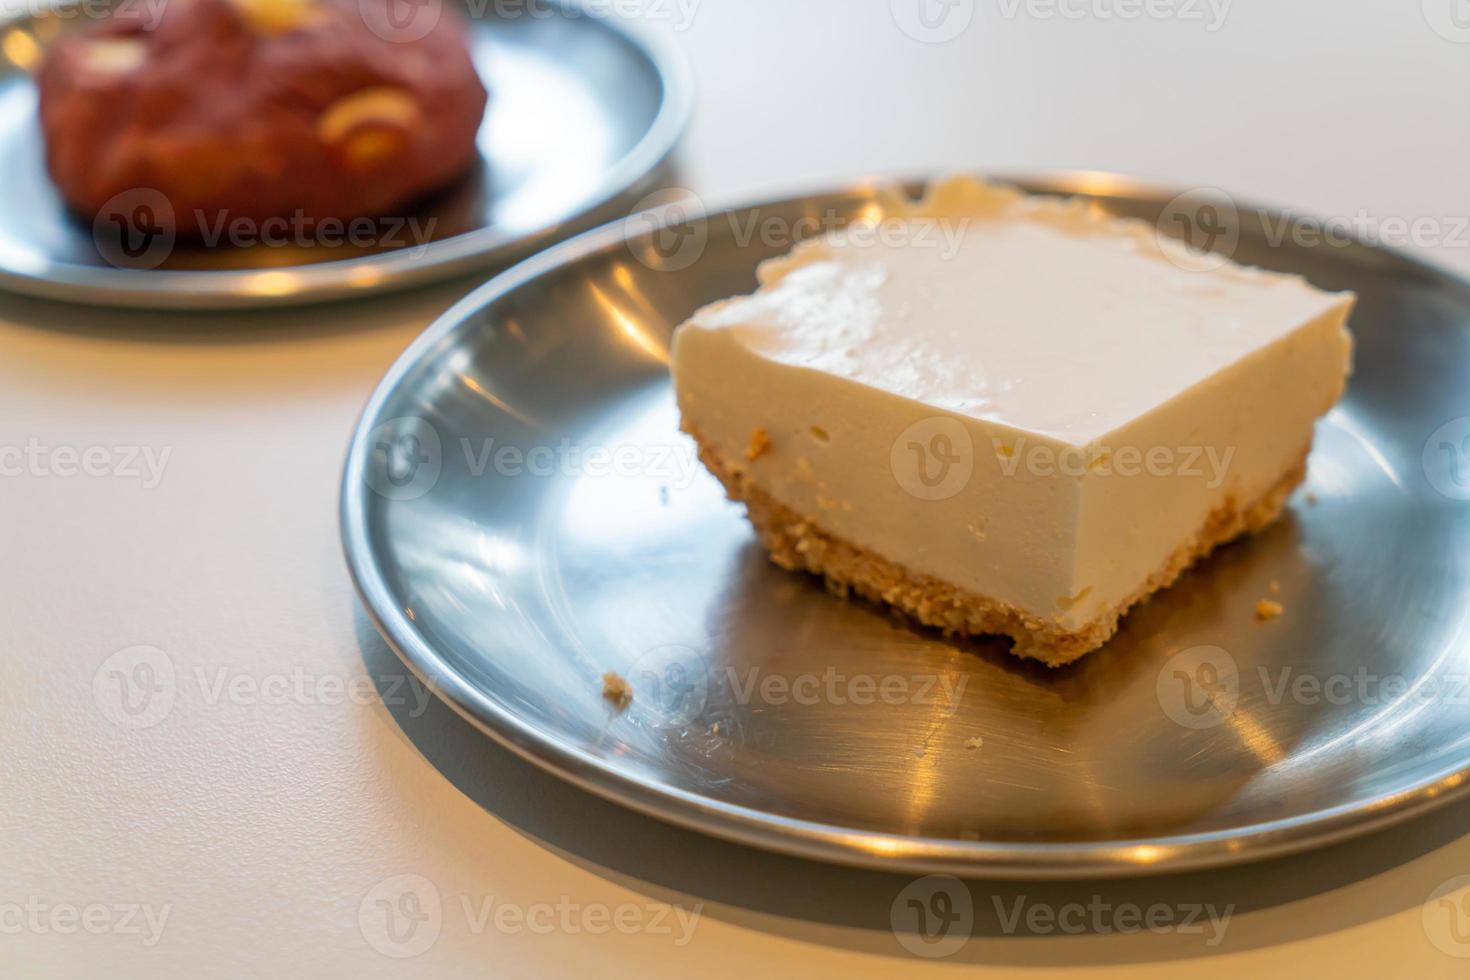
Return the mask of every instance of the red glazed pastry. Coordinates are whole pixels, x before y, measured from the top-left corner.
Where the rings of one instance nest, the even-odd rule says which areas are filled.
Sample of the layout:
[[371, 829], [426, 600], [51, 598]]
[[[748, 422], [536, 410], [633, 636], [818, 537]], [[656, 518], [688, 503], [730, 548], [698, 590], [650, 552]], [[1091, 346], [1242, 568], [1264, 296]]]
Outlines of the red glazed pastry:
[[90, 219], [117, 195], [144, 189], [163, 196], [173, 214], [155, 215], [162, 227], [182, 238], [198, 238], [222, 222], [299, 216], [313, 220], [383, 215], [464, 175], [477, 157], [475, 138], [488, 99], [469, 54], [463, 22], [447, 9], [410, 36], [395, 34], [387, 6], [399, 0], [171, 0], [153, 31], [128, 20], [108, 20], [92, 31], [64, 36], [51, 47], [39, 74], [40, 110], [50, 173], [70, 206]]

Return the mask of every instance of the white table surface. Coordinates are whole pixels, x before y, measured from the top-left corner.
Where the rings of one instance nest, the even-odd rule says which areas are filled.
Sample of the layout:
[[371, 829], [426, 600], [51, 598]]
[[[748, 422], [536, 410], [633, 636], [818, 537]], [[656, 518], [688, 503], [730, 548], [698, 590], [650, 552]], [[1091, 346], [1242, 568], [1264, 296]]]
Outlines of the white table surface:
[[[679, 831], [577, 792], [508, 755], [436, 702], [390, 713], [369, 681], [403, 673], [358, 608], [339, 554], [335, 508], [343, 446], [367, 392], [403, 345], [471, 284], [465, 283], [350, 306], [258, 315], [126, 315], [0, 296], [0, 446], [106, 447], [108, 475], [66, 477], [33, 470], [0, 481], [0, 976], [310, 977], [942, 975], [962, 964], [979, 975], [1210, 976], [1466, 976], [1470, 957], [1470, 904], [1454, 923], [1424, 901], [1441, 882], [1470, 872], [1470, 806], [1458, 806], [1354, 844], [1232, 871], [1125, 882], [1026, 884], [974, 881], [975, 935], [947, 959], [912, 956], [889, 929], [889, 905], [910, 879], [779, 858]], [[660, 22], [691, 55], [699, 84], [698, 113], [683, 152], [681, 180], [709, 199], [818, 183], [843, 174], [976, 169], [1112, 169], [1332, 214], [1444, 219], [1470, 214], [1470, 45], [1433, 31], [1418, 1], [1235, 0], [1215, 31], [1206, 20], [1109, 18], [1117, 2], [1071, 0], [1081, 19], [1047, 15], [1046, 3], [955, 0], [969, 26], [949, 43], [921, 43], [899, 29], [884, 0], [668, 0], [659, 9], [692, 12], [688, 24]], [[1072, 903], [1235, 907], [1222, 942], [1197, 934], [1006, 935], [994, 906], [1017, 901], [1059, 909]], [[169, 711], [150, 728], [119, 726], [93, 679], [109, 656], [141, 644], [160, 649], [177, 670]], [[405, 887], [427, 901], [419, 933], [383, 933], [379, 899], [402, 900]], [[128, 475], [120, 446], [168, 454], [159, 481]], [[1433, 260], [1470, 272], [1470, 243], [1461, 238], [1426, 249]], [[655, 911], [669, 902], [700, 913], [690, 936]], [[604, 913], [627, 927], [593, 931]]]

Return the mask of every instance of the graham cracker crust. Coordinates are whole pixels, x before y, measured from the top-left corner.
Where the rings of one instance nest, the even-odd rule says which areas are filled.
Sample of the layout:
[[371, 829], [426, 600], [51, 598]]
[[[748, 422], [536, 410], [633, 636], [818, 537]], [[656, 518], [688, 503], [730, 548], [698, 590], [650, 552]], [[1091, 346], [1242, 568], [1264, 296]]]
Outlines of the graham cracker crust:
[[1053, 621], [1042, 620], [1006, 602], [967, 592], [941, 580], [912, 572], [895, 562], [826, 532], [777, 501], [746, 479], [745, 468], [729, 464], [695, 432], [685, 427], [697, 444], [700, 461], [721, 481], [730, 499], [745, 504], [748, 517], [771, 559], [782, 568], [822, 575], [831, 591], [844, 598], [849, 592], [898, 608], [923, 624], [941, 629], [947, 634], [996, 634], [1013, 639], [1012, 654], [1058, 667], [1074, 661], [1102, 645], [1116, 633], [1120, 620], [1131, 607], [1172, 584], [1184, 571], [1215, 548], [1239, 536], [1265, 527], [1280, 515], [1290, 494], [1305, 478], [1309, 444], [1296, 463], [1261, 497], [1244, 505], [1230, 497], [1206, 519], [1202, 526], [1132, 595], [1079, 630], [1068, 630]]

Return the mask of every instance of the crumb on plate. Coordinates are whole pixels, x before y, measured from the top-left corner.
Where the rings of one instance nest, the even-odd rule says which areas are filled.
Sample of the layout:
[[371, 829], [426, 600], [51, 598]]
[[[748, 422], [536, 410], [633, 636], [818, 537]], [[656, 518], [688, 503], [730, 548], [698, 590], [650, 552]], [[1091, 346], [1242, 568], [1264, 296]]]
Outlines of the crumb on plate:
[[615, 672], [609, 671], [602, 676], [602, 696], [620, 709], [626, 707], [633, 697], [633, 691], [631, 686], [622, 676]]
[[1266, 599], [1259, 599], [1255, 606], [1255, 616], [1260, 621], [1266, 621], [1280, 616], [1284, 611], [1284, 607], [1281, 603]]

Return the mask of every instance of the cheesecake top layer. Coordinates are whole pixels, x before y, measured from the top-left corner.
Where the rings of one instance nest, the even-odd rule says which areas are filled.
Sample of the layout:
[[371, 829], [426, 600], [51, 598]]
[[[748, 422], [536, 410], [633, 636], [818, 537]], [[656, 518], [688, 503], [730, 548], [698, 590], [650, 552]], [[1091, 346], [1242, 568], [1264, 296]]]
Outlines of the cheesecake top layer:
[[944, 410], [1083, 445], [1095, 441], [1309, 322], [1353, 303], [1353, 294], [1320, 292], [1301, 279], [1229, 263], [1206, 269], [1200, 258], [1144, 222], [1109, 217], [1085, 202], [1032, 196], [966, 177], [938, 183], [919, 203], [895, 195], [881, 206], [877, 223], [813, 239], [760, 267], [758, 292], [706, 306], [684, 328], [727, 330], [750, 351], [772, 361], [836, 375]]

